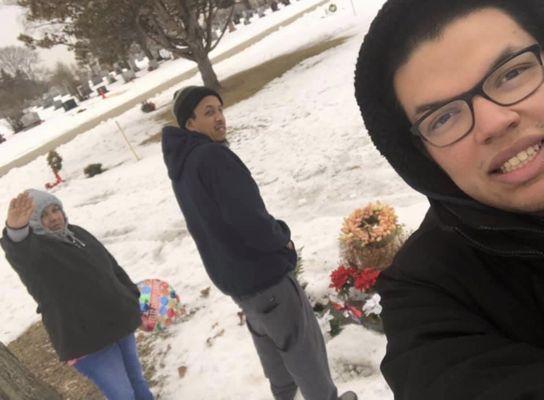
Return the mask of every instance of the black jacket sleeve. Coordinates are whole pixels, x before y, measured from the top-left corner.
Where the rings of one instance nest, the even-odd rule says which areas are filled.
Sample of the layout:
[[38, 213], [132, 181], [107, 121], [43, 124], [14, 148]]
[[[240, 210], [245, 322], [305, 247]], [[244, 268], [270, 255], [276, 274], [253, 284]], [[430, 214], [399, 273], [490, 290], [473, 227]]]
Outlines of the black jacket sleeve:
[[107, 253], [111, 260], [113, 268], [113, 271], [119, 281], [124, 285], [138, 298], [140, 297], [140, 292], [137, 285], [133, 282], [125, 271], [118, 263], [111, 253], [106, 249]]
[[[22, 282], [33, 296], [43, 292], [43, 288], [39, 274], [37, 274], [33, 266], [37, 264], [42, 257], [42, 253], [31, 228], [27, 237], [21, 241], [17, 242], [12, 241], [7, 233], [6, 227], [3, 229], [3, 235], [0, 239], [0, 244], [5, 254], [6, 259], [18, 275]], [[35, 312], [41, 313], [41, 308], [39, 304]]]
[[377, 288], [381, 296], [383, 322], [388, 341], [387, 352], [381, 367], [383, 374], [398, 400], [531, 400], [544, 399], [544, 350], [521, 342], [516, 342], [503, 336], [474, 309], [466, 306], [453, 295], [434, 283], [421, 281], [411, 276], [385, 271], [378, 280]]
[[208, 185], [214, 198], [217, 202], [223, 219], [228, 224], [238, 233], [247, 246], [262, 251], [278, 251], [287, 245], [290, 240], [290, 231], [288, 227], [283, 221], [277, 220], [268, 213], [257, 186], [248, 169], [231, 151], [220, 146], [207, 146], [210, 153], [207, 158], [213, 160], [210, 165], [201, 168], [202, 173], [206, 175], [204, 179]]
[[6, 228], [4, 228], [3, 235], [0, 239], [0, 244], [5, 254], [6, 258], [10, 264], [19, 274], [23, 273], [32, 265], [33, 261], [39, 259], [41, 252], [39, 248], [39, 245], [36, 240], [31, 228], [27, 237], [23, 240], [19, 242], [15, 242], [9, 238]]

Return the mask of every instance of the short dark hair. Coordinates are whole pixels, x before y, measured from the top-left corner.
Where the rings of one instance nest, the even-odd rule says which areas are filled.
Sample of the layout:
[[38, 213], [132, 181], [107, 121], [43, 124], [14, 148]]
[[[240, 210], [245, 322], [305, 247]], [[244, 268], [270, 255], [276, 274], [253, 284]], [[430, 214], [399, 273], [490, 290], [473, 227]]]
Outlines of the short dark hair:
[[[394, 101], [397, 108], [398, 106], [393, 87], [393, 77], [398, 68], [407, 60], [414, 49], [424, 41], [436, 39], [440, 36], [444, 28], [450, 23], [476, 11], [487, 8], [495, 8], [503, 11], [511, 17], [525, 30], [534, 37], [540, 44], [544, 43], [544, 27], [538, 17], [544, 15], [543, 0], [422, 0], [417, 1], [391, 1], [387, 3], [397, 3], [395, 10], [385, 23], [388, 23], [395, 33], [382, 38], [382, 43], [386, 49], [384, 62], [385, 80], [389, 101]], [[399, 7], [399, 3], [405, 3], [407, 7]]]
[[[416, 46], [429, 39], [438, 37], [448, 23], [475, 11], [487, 8], [496, 8], [505, 12], [542, 45], [544, 41], [544, 0], [387, 0], [371, 24], [359, 51], [355, 72], [355, 96], [369, 135], [377, 149], [385, 156], [393, 167], [405, 180], [409, 185], [426, 194], [446, 193], [450, 196], [464, 196], [447, 175], [430, 159], [424, 154], [422, 142], [410, 133], [410, 123], [404, 111], [398, 103], [394, 90], [393, 75], [408, 58]], [[420, 149], [414, 153], [409, 149]]]

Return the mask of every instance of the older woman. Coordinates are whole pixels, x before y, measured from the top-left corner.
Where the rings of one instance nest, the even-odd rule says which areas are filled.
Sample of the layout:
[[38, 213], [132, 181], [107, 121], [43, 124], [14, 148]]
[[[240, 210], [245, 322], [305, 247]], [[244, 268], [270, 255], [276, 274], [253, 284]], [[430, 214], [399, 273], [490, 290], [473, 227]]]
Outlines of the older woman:
[[31, 189], [19, 195], [10, 202], [6, 224], [0, 243], [8, 260], [38, 305], [37, 312], [41, 313], [43, 323], [59, 359], [66, 362], [94, 382], [109, 400], [148, 400], [153, 399], [139, 363], [134, 334], [141, 321], [138, 301], [139, 293], [138, 289], [114, 258], [98, 240], [81, 227], [69, 224], [60, 200], [48, 193]]

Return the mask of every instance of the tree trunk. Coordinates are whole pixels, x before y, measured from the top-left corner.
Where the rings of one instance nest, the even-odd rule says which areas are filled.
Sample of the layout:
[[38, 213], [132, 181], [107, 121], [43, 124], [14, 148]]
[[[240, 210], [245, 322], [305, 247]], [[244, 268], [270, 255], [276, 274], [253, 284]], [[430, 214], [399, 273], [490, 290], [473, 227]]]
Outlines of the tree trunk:
[[134, 57], [133, 59], [131, 55], [126, 62], [129, 66], [130, 69], [134, 72], [138, 72], [140, 70], [137, 66], [134, 60]]
[[[152, 24], [153, 32], [149, 34], [149, 38], [162, 46], [173, 54], [174, 58], [181, 57], [196, 62], [203, 81], [205, 86], [218, 91], [221, 87], [208, 55], [210, 48], [211, 38], [206, 37], [206, 32], [199, 23], [199, 18], [206, 16], [203, 14], [198, 14], [183, 0], [178, 0], [177, 13], [184, 25], [180, 28], [178, 23], [158, 0], [152, 16], [148, 22]], [[177, 37], [172, 33], [167, 33], [167, 27], [170, 30], [177, 28], [179, 29]], [[156, 14], [157, 18], [152, 17]]]
[[6, 116], [5, 118], [12, 129], [14, 133], [18, 133], [24, 129], [24, 126], [21, 120], [23, 116], [22, 112], [21, 114], [20, 114], [16, 116]]
[[22, 365], [19, 361], [8, 349], [5, 345], [0, 342], [0, 399], [5, 400], [62, 400], [61, 396], [53, 389], [48, 385], [41, 382], [27, 369]]
[[152, 53], [147, 45], [140, 45], [144, 53], [148, 59], [150, 61], [155, 60], [157, 57]]
[[148, 45], [146, 37], [144, 32], [140, 25], [136, 22], [134, 25], [136, 29], [136, 41], [149, 60], [150, 61], [156, 59], [156, 58], [151, 51]]
[[195, 62], [197, 63], [198, 67], [200, 73], [205, 86], [209, 88], [217, 91], [221, 89], [221, 86], [219, 82], [210, 60], [208, 54], [196, 55], [195, 53]]

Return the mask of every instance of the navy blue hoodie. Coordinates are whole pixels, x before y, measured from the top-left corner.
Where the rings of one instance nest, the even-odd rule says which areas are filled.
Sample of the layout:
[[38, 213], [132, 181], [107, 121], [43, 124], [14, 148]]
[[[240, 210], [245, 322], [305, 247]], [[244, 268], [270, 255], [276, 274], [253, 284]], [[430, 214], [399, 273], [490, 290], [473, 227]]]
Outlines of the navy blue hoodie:
[[232, 151], [222, 144], [215, 143], [205, 135], [173, 127], [164, 127], [162, 137], [162, 145], [164, 158], [176, 198], [185, 218], [188, 229], [194, 239], [207, 272], [214, 284], [225, 294], [236, 296], [250, 295], [277, 283], [288, 271], [293, 270], [296, 264], [296, 252], [286, 247], [290, 240], [290, 232], [288, 226], [282, 221], [274, 219], [267, 211], [256, 184], [246, 166]]

